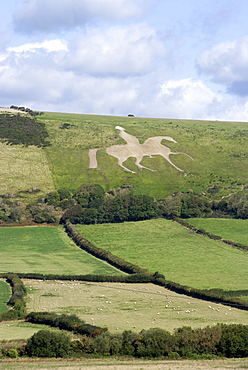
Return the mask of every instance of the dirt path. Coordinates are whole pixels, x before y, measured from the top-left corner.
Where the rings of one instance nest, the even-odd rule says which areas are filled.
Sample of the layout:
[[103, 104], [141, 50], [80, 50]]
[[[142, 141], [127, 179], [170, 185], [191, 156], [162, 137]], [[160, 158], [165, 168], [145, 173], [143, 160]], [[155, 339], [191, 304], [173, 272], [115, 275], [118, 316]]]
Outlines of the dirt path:
[[231, 370], [248, 368], [248, 358], [245, 359], [229, 359], [207, 360], [198, 361], [186, 360], [176, 361], [172, 360], [158, 361], [150, 361], [132, 360], [128, 361], [108, 359], [104, 360], [88, 359], [73, 362], [73, 361], [56, 360], [26, 361], [0, 361], [0, 370], [37, 369], [77, 370], [82, 370], [86, 369], [97, 370], [211, 370], [223, 370], [227, 369]]

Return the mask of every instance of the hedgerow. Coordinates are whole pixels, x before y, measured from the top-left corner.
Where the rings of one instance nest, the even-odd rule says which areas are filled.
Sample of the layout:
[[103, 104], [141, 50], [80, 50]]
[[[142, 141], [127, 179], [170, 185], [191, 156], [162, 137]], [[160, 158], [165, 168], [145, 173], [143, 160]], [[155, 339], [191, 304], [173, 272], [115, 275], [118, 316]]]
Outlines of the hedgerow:
[[79, 319], [76, 315], [69, 315], [63, 314], [59, 315], [53, 312], [31, 312], [26, 316], [25, 320], [32, 323], [39, 324], [50, 325], [48, 326], [56, 327], [62, 330], [72, 331], [77, 334], [85, 335], [94, 337], [99, 336], [103, 331], [104, 333], [108, 328], [102, 328], [94, 325], [86, 324], [84, 320]]
[[12, 306], [12, 309], [6, 312], [0, 314], [0, 321], [4, 321], [20, 319], [24, 317], [26, 313], [26, 306], [24, 298], [26, 296], [27, 292], [25, 287], [18, 275], [13, 273], [9, 273], [5, 275], [3, 273], [2, 276], [6, 278], [8, 283], [11, 285], [12, 289], [12, 294], [9, 300], [8, 305]]
[[[193, 329], [190, 327], [183, 327], [178, 329], [172, 334], [165, 330], [160, 328], [152, 328], [135, 333], [131, 331], [125, 331], [121, 334], [112, 334], [107, 331], [103, 331], [100, 335], [94, 336], [82, 336], [81, 339], [75, 340], [70, 343], [70, 350], [68, 344], [68, 336], [61, 332], [61, 341], [59, 335], [45, 330], [40, 331], [32, 336], [28, 341], [26, 348], [26, 352], [29, 356], [46, 357], [55, 357], [80, 356], [91, 355], [91, 357], [100, 356], [112, 356], [125, 355], [140, 358], [171, 358], [175, 359], [184, 358], [207, 358], [209, 359], [217, 357], [248, 357], [248, 325], [224, 324], [219, 324], [212, 327]], [[58, 351], [65, 345], [66, 351]], [[67, 337], [66, 341], [62, 334]]]

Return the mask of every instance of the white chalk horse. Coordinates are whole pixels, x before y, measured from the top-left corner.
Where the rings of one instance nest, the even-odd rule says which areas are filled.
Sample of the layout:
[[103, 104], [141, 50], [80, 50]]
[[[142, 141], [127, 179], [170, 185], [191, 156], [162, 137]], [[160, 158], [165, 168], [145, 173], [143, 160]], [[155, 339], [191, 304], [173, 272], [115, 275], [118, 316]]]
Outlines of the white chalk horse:
[[[114, 145], [106, 148], [106, 153], [118, 159], [118, 165], [120, 166], [127, 172], [136, 173], [123, 165], [123, 164], [128, 158], [132, 157], [136, 158], [135, 164], [138, 168], [145, 169], [155, 172], [157, 171], [141, 165], [140, 163], [145, 155], [151, 158], [155, 155], [160, 155], [164, 158], [174, 167], [179, 171], [183, 172], [184, 171], [172, 163], [169, 157], [172, 154], [182, 154], [188, 156], [192, 160], [194, 159], [187, 154], [182, 152], [172, 152], [169, 147], [167, 147], [161, 144], [161, 140], [167, 140], [172, 142], [177, 143], [174, 139], [168, 136], [160, 136], [148, 138], [143, 144], [140, 144], [139, 140], [134, 136], [126, 132], [125, 129], [119, 126], [114, 127], [119, 130], [119, 136], [125, 140], [128, 144], [118, 145]], [[90, 161], [89, 168], [97, 168], [97, 161], [96, 156], [98, 149], [89, 149], [89, 157]]]

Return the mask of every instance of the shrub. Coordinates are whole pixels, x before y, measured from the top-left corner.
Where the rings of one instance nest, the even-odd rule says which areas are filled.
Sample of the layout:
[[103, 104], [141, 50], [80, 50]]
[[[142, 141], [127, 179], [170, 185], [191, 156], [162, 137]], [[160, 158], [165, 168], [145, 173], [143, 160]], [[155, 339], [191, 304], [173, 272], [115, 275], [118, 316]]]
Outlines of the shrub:
[[116, 355], [120, 353], [121, 353], [122, 345], [122, 335], [120, 334], [111, 335], [110, 333], [106, 332], [94, 339], [93, 344], [93, 349], [95, 353], [102, 355]]
[[16, 358], [18, 357], [18, 353], [17, 349], [11, 348], [7, 350], [5, 354], [6, 356], [12, 358]]
[[220, 326], [222, 333], [218, 346], [218, 350], [220, 354], [226, 357], [248, 357], [248, 325], [236, 324], [232, 324], [228, 325], [226, 324], [222, 324], [218, 326]]
[[26, 351], [29, 357], [64, 357], [69, 354], [70, 346], [70, 339], [68, 335], [64, 333], [57, 332], [53, 332], [46, 330], [40, 330], [31, 337], [28, 341], [26, 347]]
[[137, 338], [134, 342], [135, 352], [135, 356], [140, 357], [153, 357], [168, 356], [168, 353], [174, 350], [174, 339], [171, 334], [167, 331], [163, 329], [157, 328], [152, 328], [148, 330], [142, 330]]

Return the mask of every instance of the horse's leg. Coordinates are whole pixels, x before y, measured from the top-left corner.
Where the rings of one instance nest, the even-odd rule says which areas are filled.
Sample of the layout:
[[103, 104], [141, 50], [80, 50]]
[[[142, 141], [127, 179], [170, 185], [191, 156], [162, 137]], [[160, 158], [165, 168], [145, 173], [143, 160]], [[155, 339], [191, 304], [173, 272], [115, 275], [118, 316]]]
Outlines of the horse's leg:
[[170, 152], [168, 156], [166, 157], [165, 157], [168, 162], [174, 167], [181, 172], [185, 172], [183, 170], [178, 167], [170, 160], [169, 155], [171, 154], [175, 154], [175, 155], [179, 154], [183, 154], [187, 156], [192, 160], [194, 160], [191, 156], [183, 152]]
[[117, 156], [118, 161], [118, 165], [123, 168], [126, 172], [135, 173], [135, 172], [129, 169], [123, 165], [123, 161], [124, 163], [127, 158], [124, 159], [124, 160], [118, 157]]
[[98, 167], [96, 153], [97, 155], [98, 148], [96, 149], [90, 149], [88, 153], [89, 157], [89, 167], [87, 168], [91, 169], [96, 168]]
[[[157, 171], [144, 166], [140, 164], [140, 163], [143, 158], [143, 156], [139, 156], [141, 157], [136, 157], [136, 161], [135, 164], [137, 167], [142, 169], [143, 168], [149, 170], [153, 172], [157, 172]], [[153, 157], [151, 156], [150, 156], [151, 158]]]

